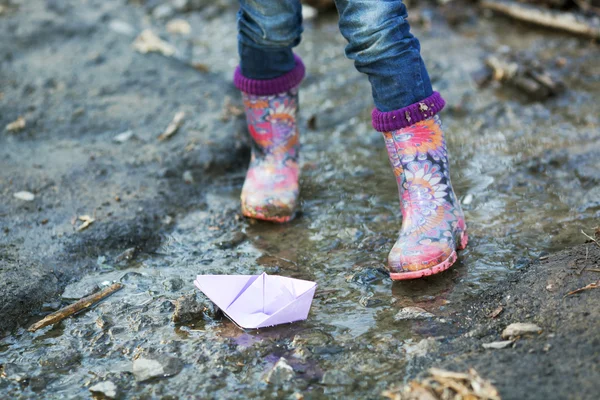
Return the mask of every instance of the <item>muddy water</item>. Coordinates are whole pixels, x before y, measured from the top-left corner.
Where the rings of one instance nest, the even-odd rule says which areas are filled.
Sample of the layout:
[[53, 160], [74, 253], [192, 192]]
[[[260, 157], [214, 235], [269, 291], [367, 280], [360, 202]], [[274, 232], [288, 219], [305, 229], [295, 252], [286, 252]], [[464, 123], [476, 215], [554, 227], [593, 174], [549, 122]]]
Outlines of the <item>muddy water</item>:
[[[33, 334], [21, 331], [0, 341], [0, 361], [10, 364], [9, 379], [0, 380], [0, 390], [13, 397], [78, 398], [89, 396], [88, 385], [107, 380], [115, 383], [121, 396], [131, 398], [180, 398], [291, 397], [300, 392], [307, 398], [331, 397], [376, 398], [382, 390], [405, 379], [407, 365], [433, 344], [425, 338], [444, 338], [462, 331], [452, 317], [474, 303], [469, 300], [542, 254], [583, 240], [579, 229], [591, 229], [600, 215], [597, 187], [598, 111], [593, 99], [600, 91], [597, 67], [590, 66], [590, 45], [577, 39], [530, 31], [507, 32], [485, 21], [456, 33], [441, 25], [432, 31], [419, 31], [434, 83], [452, 105], [442, 116], [447, 127], [455, 189], [467, 214], [471, 243], [448, 273], [418, 281], [392, 284], [381, 267], [401, 224], [395, 182], [379, 135], [369, 127], [370, 96], [368, 84], [342, 55], [343, 41], [332, 18], [308, 24], [301, 52], [310, 72], [301, 92], [303, 137], [302, 209], [298, 219], [282, 226], [239, 219], [238, 200], [244, 172], [215, 179], [207, 190], [206, 203], [190, 214], [178, 216], [173, 229], [156, 253], [144, 255], [124, 268], [100, 257], [98, 272], [82, 281], [100, 284], [120, 280], [127, 287], [88, 312]], [[317, 281], [319, 286], [308, 321], [256, 331], [242, 331], [226, 319], [202, 321], [192, 326], [175, 326], [170, 320], [177, 296], [194, 292], [192, 282], [196, 274], [230, 273], [253, 274], [264, 272]], [[476, 89], [470, 76], [486, 51], [504, 46], [529, 50], [549, 61], [565, 56], [575, 74], [563, 74], [571, 90], [562, 97], [544, 104], [532, 103], [507, 89]], [[233, 13], [198, 25], [192, 57], [228, 74], [235, 60]], [[137, 384], [131, 373], [133, 359], [142, 354], [166, 353], [184, 362], [182, 371], [174, 377]], [[295, 369], [293, 378], [268, 385], [263, 378], [281, 356]], [[423, 320], [394, 320], [399, 309], [418, 305], [437, 317]], [[224, 38], [218, 50], [202, 39], [218, 34]], [[481, 40], [476, 34], [489, 33]]]

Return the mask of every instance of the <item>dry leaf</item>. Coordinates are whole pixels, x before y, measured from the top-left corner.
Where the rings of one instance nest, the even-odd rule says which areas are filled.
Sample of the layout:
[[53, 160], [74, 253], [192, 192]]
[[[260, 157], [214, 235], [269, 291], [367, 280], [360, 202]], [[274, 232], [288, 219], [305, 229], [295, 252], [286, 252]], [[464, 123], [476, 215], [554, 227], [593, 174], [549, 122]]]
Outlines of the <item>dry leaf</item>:
[[96, 219], [94, 219], [88, 215], [82, 215], [84, 216], [79, 216], [78, 219], [83, 222], [82, 223], [78, 228], [77, 226], [77, 231], [82, 231], [88, 228], [95, 220]]
[[156, 36], [151, 30], [147, 29], [142, 31], [138, 37], [134, 40], [133, 45], [134, 49], [139, 52], [145, 54], [151, 52], [158, 52], [166, 56], [171, 56], [175, 54], [176, 50], [173, 46]]
[[25, 119], [21, 116], [19, 116], [16, 120], [6, 125], [6, 130], [10, 132], [16, 132], [21, 130], [25, 128], [26, 124], [26, 123]]
[[470, 369], [467, 373], [460, 373], [433, 368], [429, 371], [431, 377], [426, 378], [420, 382], [413, 381], [401, 388], [392, 388], [382, 393], [382, 395], [393, 400], [500, 400], [499, 394], [496, 388], [488, 381], [481, 378], [474, 369]]
[[198, 71], [203, 73], [207, 73], [211, 71], [210, 70], [209, 68], [206, 64], [198, 63], [194, 63], [193, 62], [192, 67]]
[[181, 19], [173, 19], [167, 23], [166, 28], [168, 32], [175, 34], [187, 35], [191, 33], [191, 27], [189, 23], [185, 20]]
[[162, 134], [158, 136], [158, 141], [163, 141], [168, 139], [177, 132], [177, 131], [182, 124], [185, 116], [185, 112], [181, 111], [176, 113], [173, 119], [166, 129]]
[[502, 312], [503, 311], [503, 307], [502, 306], [498, 306], [497, 308], [488, 315], [488, 318], [495, 318], [499, 316]]

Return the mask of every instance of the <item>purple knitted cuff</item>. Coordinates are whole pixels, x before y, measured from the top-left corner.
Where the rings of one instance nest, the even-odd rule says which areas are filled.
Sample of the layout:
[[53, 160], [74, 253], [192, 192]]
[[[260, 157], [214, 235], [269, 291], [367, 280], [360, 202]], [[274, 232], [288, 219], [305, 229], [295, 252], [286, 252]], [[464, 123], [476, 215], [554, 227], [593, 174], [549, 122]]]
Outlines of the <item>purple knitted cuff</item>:
[[279, 77], [271, 79], [261, 80], [252, 79], [244, 77], [239, 66], [236, 69], [234, 75], [234, 83], [237, 88], [243, 92], [249, 94], [263, 96], [272, 95], [286, 92], [295, 87], [301, 82], [305, 74], [305, 68], [300, 57], [294, 54], [296, 65], [292, 70]]
[[445, 107], [445, 102], [438, 92], [433, 92], [433, 94], [421, 101], [400, 109], [383, 113], [375, 108], [372, 113], [372, 123], [374, 128], [380, 132], [388, 132], [408, 127], [431, 117], [440, 112]]

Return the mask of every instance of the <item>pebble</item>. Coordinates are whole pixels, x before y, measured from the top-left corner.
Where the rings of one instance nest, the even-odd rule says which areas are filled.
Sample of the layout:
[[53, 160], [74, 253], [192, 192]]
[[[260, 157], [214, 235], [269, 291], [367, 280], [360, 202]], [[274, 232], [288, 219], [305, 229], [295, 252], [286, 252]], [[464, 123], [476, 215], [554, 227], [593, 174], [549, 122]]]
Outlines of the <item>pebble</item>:
[[118, 134], [114, 137], [113, 136], [113, 141], [117, 143], [122, 143], [126, 142], [131, 139], [134, 135], [134, 133], [132, 130], [128, 130]]
[[35, 195], [33, 193], [26, 191], [21, 191], [13, 194], [14, 197], [20, 200], [27, 201], [32, 201], [35, 199]]
[[79, 281], [68, 285], [65, 289], [62, 295], [62, 298], [67, 300], [76, 299], [80, 299], [84, 297], [88, 296], [99, 291], [100, 289], [99, 285], [95, 282], [91, 281], [87, 281]]
[[482, 344], [483, 347], [487, 349], [503, 349], [510, 346], [515, 342], [511, 340], [506, 340], [504, 341], [500, 341]]
[[[113, 31], [119, 34], [121, 34], [127, 36], [132, 36], [136, 33], [135, 32], [134, 28], [129, 24], [128, 23], [121, 20], [112, 20], [111, 22], [110, 20], [108, 27]], [[130, 132], [132, 131], [126, 131], [128, 132], [123, 132], [125, 133]], [[115, 139], [116, 141], [116, 136]]]
[[539, 333], [543, 330], [540, 327], [532, 323], [514, 323], [507, 326], [502, 333], [502, 338], [507, 339], [526, 334]]
[[152, 16], [157, 19], [166, 19], [171, 17], [174, 15], [175, 11], [170, 5], [164, 4], [162, 4], [153, 9]]
[[275, 385], [281, 385], [293, 379], [295, 375], [293, 368], [288, 364], [285, 358], [281, 357], [274, 366], [267, 374], [265, 377], [265, 382]]
[[179, 324], [188, 324], [193, 323], [207, 319], [216, 319], [218, 316], [218, 309], [208, 299], [199, 301], [197, 292], [179, 297], [176, 301], [175, 306], [175, 310], [172, 316], [173, 322]]
[[117, 392], [117, 386], [113, 382], [109, 381], [105, 381], [96, 384], [90, 387], [89, 391], [94, 394], [100, 394], [107, 398], [112, 399], [116, 398]]
[[246, 240], [246, 235], [241, 232], [236, 232], [224, 235], [213, 243], [216, 247], [223, 250], [228, 249], [233, 249]]
[[394, 320], [396, 321], [409, 320], [413, 320], [426, 319], [435, 317], [435, 314], [430, 313], [423, 309], [418, 307], [406, 307], [402, 309], [395, 315]]
[[179, 373], [183, 367], [183, 362], [177, 358], [167, 356], [160, 354], [155, 355], [151, 355], [139, 358], [133, 361], [133, 371], [136, 381], [141, 382], [156, 378], [163, 378], [173, 376]]

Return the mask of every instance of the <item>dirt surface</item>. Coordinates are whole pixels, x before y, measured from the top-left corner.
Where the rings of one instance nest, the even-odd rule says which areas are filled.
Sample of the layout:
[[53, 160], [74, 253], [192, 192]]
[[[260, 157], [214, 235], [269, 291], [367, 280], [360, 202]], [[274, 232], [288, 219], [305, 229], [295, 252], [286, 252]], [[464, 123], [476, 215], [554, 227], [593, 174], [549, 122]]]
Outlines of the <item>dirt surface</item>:
[[[424, 338], [423, 348], [434, 350], [411, 359], [409, 370], [422, 372], [428, 366], [440, 367], [455, 371], [465, 371], [472, 367], [492, 381], [498, 388], [503, 399], [594, 399], [600, 390], [600, 366], [597, 361], [600, 354], [600, 340], [597, 333], [600, 328], [600, 288], [591, 289], [570, 295], [568, 293], [595, 283], [600, 283], [600, 247], [591, 242], [553, 255], [512, 276], [504, 283], [492, 289], [476, 301], [468, 301], [463, 304], [464, 310], [458, 319], [466, 333], [457, 337], [434, 340]], [[541, 333], [527, 334], [514, 339], [514, 344], [502, 349], [486, 349], [482, 345], [504, 340], [501, 334], [507, 326], [514, 323], [533, 323], [541, 328]]]
[[[482, 377], [494, 380], [504, 399], [594, 399], [598, 389], [598, 288], [565, 297], [565, 293], [598, 280], [599, 249], [580, 233], [592, 234], [600, 219], [600, 120], [597, 103], [600, 87], [597, 45], [586, 40], [479, 14], [476, 9], [452, 2], [442, 8], [425, 3], [410, 14], [435, 86], [449, 102], [441, 116], [448, 131], [454, 185], [466, 213], [471, 241], [455, 266], [444, 274], [415, 282], [392, 283], [382, 265], [401, 225], [397, 193], [380, 135], [372, 130], [369, 118], [372, 105], [369, 84], [343, 55], [344, 39], [338, 34], [335, 12], [309, 19], [299, 52], [308, 68], [301, 92], [302, 168], [300, 216], [290, 224], [274, 225], [243, 219], [239, 212], [239, 195], [249, 154], [239, 94], [232, 86], [231, 73], [237, 63], [234, 1], [0, 0], [0, 195], [0, 392], [7, 398], [82, 398], [115, 388], [117, 398], [378, 398], [383, 391], [418, 376], [431, 365], [460, 371], [474, 365]], [[263, 272], [317, 281], [319, 286], [308, 321], [256, 331], [243, 331], [221, 316], [191, 284], [196, 274], [255, 274]], [[505, 55], [533, 59], [567, 87], [553, 98], [537, 99], [498, 81], [479, 88], [474, 77], [490, 55]], [[25, 330], [29, 323], [115, 281], [125, 287], [92, 309], [34, 333]], [[507, 324], [526, 321], [539, 325], [543, 333], [519, 338], [511, 348], [486, 350], [481, 344], [497, 341]], [[147, 28], [175, 49], [172, 55], [138, 53], [131, 44]], [[180, 110], [186, 113], [182, 124], [169, 140], [157, 140]], [[140, 367], [159, 364], [167, 376], [140, 374]], [[171, 28], [175, 19], [189, 23], [190, 34]], [[25, 122], [23, 129], [3, 130], [21, 116]], [[14, 196], [23, 190], [34, 194], [32, 202]], [[79, 230], [84, 215], [95, 219], [86, 229]], [[501, 306], [502, 310], [494, 319], [487, 316]]]
[[[144, 25], [144, 9], [122, 6], [121, 2], [69, 2], [36, 1], [19, 3], [19, 7], [0, 16], [1, 44], [0, 92], [1, 160], [0, 192], [3, 199], [1, 206], [0, 278], [0, 332], [9, 329], [57, 293], [68, 282], [95, 268], [98, 255], [115, 256], [132, 246], [146, 252], [156, 246], [162, 229], [168, 228], [172, 216], [190, 207], [202, 207], [203, 186], [214, 176], [244, 165], [247, 159], [243, 122], [238, 116], [222, 118], [225, 98], [239, 98], [230, 82], [216, 73], [199, 72], [184, 62], [156, 54], [139, 54], [130, 47], [135, 35]], [[160, 142], [156, 140], [179, 110], [187, 114], [181, 129], [186, 135], [174, 135], [170, 141]], [[4, 131], [4, 127], [19, 116], [26, 118], [26, 128], [14, 133]], [[95, 218], [92, 228], [79, 232], [75, 230], [82, 222], [75, 219], [83, 214]], [[29, 191], [37, 196], [31, 203], [12, 197], [18, 191]], [[120, 145], [113, 138], [126, 131], [134, 133], [130, 139]], [[188, 170], [196, 183], [186, 184], [183, 175]], [[215, 138], [214, 132], [229, 132]]]

